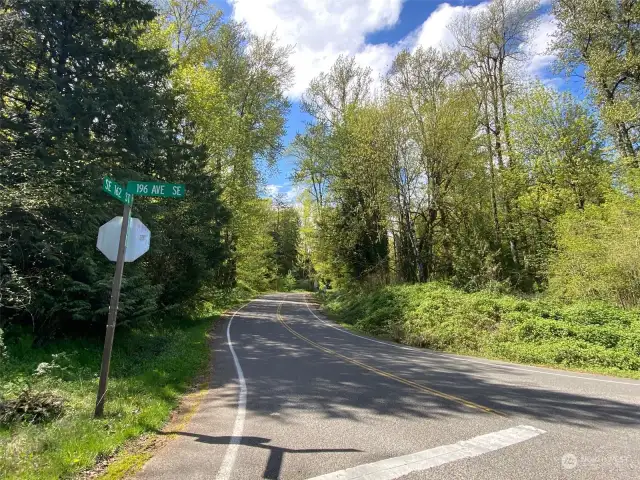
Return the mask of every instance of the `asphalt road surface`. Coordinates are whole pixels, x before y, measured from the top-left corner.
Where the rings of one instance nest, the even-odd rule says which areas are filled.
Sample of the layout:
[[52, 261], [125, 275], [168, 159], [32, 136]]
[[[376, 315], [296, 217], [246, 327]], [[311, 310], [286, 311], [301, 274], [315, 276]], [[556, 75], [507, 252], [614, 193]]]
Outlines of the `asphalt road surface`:
[[436, 353], [355, 335], [330, 323], [305, 294], [272, 294], [254, 300], [217, 326], [212, 386], [190, 423], [150, 460], [136, 478], [143, 479], [215, 479], [219, 480], [276, 479], [490, 479], [640, 479], [640, 382]]

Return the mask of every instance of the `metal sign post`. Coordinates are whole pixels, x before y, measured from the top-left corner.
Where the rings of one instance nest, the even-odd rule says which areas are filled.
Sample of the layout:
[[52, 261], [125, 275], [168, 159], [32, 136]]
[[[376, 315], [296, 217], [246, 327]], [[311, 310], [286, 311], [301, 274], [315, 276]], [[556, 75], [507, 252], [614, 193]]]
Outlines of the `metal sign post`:
[[[95, 411], [94, 415], [97, 419], [103, 415], [115, 329], [123, 271], [125, 261], [133, 261], [146, 252], [149, 247], [150, 232], [142, 223], [138, 221], [140, 233], [132, 245], [132, 253], [131, 258], [127, 259], [126, 250], [128, 229], [134, 195], [171, 198], [183, 198], [185, 194], [185, 185], [154, 182], [129, 182], [126, 189], [109, 177], [104, 177], [103, 182], [103, 191], [120, 200], [124, 206], [115, 267], [104, 347]], [[97, 247], [109, 258], [113, 260], [113, 250], [111, 245], [104, 245], [99, 234]], [[115, 235], [106, 234], [113, 240], [105, 240], [109, 243], [114, 240]], [[110, 223], [101, 226], [101, 230]]]
[[131, 204], [124, 204], [123, 217], [120, 235], [118, 252], [113, 280], [108, 318], [100, 376], [94, 417], [101, 417], [103, 414], [105, 397], [110, 366], [111, 355], [115, 330], [117, 313], [124, 265], [126, 246], [126, 240], [131, 209]]

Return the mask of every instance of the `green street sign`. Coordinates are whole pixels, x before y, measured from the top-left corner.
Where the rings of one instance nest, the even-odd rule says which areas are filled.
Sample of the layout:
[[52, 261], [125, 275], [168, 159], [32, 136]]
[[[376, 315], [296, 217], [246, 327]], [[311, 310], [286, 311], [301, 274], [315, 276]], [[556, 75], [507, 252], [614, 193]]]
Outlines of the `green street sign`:
[[185, 195], [185, 184], [177, 184], [153, 182], [148, 182], [130, 181], [127, 185], [127, 192], [133, 195], [171, 198], [183, 198]]
[[131, 205], [133, 201], [133, 195], [125, 191], [124, 187], [114, 180], [108, 177], [104, 177], [103, 182], [103, 190], [127, 205]]

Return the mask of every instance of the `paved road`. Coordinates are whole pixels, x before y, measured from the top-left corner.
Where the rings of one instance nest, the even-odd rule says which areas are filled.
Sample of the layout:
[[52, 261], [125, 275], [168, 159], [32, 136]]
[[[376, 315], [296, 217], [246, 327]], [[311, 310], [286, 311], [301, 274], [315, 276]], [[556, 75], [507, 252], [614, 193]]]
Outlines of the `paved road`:
[[254, 300], [217, 328], [212, 386], [190, 423], [139, 472], [137, 479], [216, 479], [220, 480], [275, 479], [483, 479], [640, 479], [640, 381], [558, 371], [431, 352], [357, 336], [328, 322], [304, 294], [273, 294]]

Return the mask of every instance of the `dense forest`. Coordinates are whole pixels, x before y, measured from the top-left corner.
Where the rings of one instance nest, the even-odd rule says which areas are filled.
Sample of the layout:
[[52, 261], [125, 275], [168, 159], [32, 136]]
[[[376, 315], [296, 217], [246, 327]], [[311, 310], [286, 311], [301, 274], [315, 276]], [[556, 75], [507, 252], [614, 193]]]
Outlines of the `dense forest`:
[[552, 43], [558, 74], [583, 76], [585, 89], [579, 97], [528, 78], [524, 71], [527, 44], [540, 19], [540, 2], [533, 0], [493, 0], [485, 9], [466, 13], [449, 26], [457, 45], [452, 49], [419, 49], [400, 53], [382, 80], [347, 56], [339, 58], [332, 68], [312, 81], [302, 100], [305, 109], [314, 119], [306, 132], [297, 136], [291, 151], [298, 159], [295, 179], [307, 188], [303, 223], [311, 225], [303, 239], [318, 277], [332, 284], [420, 282], [443, 280], [468, 292], [486, 288], [525, 293], [550, 292], [565, 300], [602, 299], [627, 308], [637, 306], [640, 299], [638, 245], [638, 150], [639, 94], [638, 57], [640, 9], [636, 2], [556, 0], [551, 8], [558, 27]]
[[153, 249], [139, 261], [127, 265], [120, 310], [121, 326], [173, 309], [193, 308], [215, 289], [229, 289], [239, 284], [262, 291], [294, 269], [297, 236], [295, 212], [280, 203], [276, 210], [261, 194], [264, 175], [284, 149], [281, 140], [289, 103], [282, 92], [292, 76], [285, 49], [276, 45], [275, 37], [260, 38], [250, 34], [243, 25], [221, 21], [221, 14], [205, 1], [160, 2], [155, 9], [150, 3], [133, 1], [102, 2], [98, 1], [41, 2], [3, 1], [0, 30], [0, 252], [0, 329], [14, 324], [28, 326], [39, 339], [65, 334], [103, 333], [113, 267], [95, 248], [98, 226], [122, 212], [118, 203], [101, 191], [101, 179], [108, 175], [120, 181], [153, 179], [187, 184], [186, 200], [137, 199], [133, 211], [153, 232]]
[[[490, 0], [483, 8], [467, 9], [448, 28], [455, 42], [448, 47], [402, 50], [381, 78], [346, 54], [311, 81], [300, 102], [310, 121], [289, 145], [284, 141], [291, 100], [287, 94], [296, 74], [289, 61], [295, 46], [284, 46], [275, 33], [257, 37], [246, 25], [227, 18], [207, 0], [0, 0], [0, 454], [0, 476], [10, 478], [67, 478], [116, 453], [127, 440], [161, 427], [210, 355], [207, 333], [218, 314], [260, 292], [317, 286], [328, 313], [362, 331], [414, 345], [523, 362], [570, 367], [638, 377], [640, 353], [640, 3], [632, 0]], [[108, 176], [120, 182], [153, 180], [187, 185], [184, 200], [136, 197], [132, 211], [152, 232], [150, 252], [125, 267], [106, 419], [91, 418], [114, 267], [96, 248], [98, 227], [121, 213], [122, 204], [102, 191], [102, 179]], [[538, 81], [526, 73], [530, 43], [544, 13], [556, 19], [550, 51], [558, 78], [578, 80], [579, 89]], [[296, 159], [291, 178], [299, 197], [270, 196], [265, 183], [284, 155]]]

